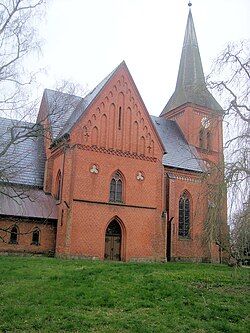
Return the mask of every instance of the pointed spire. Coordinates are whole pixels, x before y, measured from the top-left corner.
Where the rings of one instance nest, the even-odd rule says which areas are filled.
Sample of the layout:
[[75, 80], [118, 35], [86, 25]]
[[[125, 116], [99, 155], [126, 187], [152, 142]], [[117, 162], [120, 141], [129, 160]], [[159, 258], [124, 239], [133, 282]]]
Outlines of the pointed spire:
[[176, 85], [177, 90], [180, 86], [184, 86], [192, 84], [205, 84], [205, 80], [202, 65], [195, 29], [193, 21], [191, 9], [189, 11], [183, 45], [179, 69], [178, 77]]
[[161, 114], [162, 115], [171, 110], [188, 102], [214, 109], [222, 108], [219, 105], [207, 89], [200, 55], [191, 9], [191, 4], [189, 1], [189, 12], [186, 27], [182, 50], [177, 80], [174, 94], [172, 96], [167, 104]]

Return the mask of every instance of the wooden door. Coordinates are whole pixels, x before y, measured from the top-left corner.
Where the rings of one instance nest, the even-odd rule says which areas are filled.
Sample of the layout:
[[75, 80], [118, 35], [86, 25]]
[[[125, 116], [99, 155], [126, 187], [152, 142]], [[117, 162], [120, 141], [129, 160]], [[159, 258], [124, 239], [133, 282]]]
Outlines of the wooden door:
[[105, 238], [105, 256], [104, 254], [105, 259], [110, 260], [115, 260], [120, 261], [121, 259], [121, 229], [119, 223], [115, 220], [111, 222], [107, 228]]

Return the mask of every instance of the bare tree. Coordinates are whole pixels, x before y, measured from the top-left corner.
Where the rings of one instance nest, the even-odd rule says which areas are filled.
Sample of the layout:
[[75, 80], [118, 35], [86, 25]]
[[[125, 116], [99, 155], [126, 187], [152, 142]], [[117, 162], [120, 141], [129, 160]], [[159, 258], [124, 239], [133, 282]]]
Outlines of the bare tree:
[[231, 233], [232, 237], [232, 251], [234, 255], [237, 260], [243, 263], [250, 264], [250, 201], [248, 201], [248, 203], [244, 205], [242, 210], [237, 212], [234, 216], [233, 218], [232, 225], [232, 229]]
[[31, 86], [35, 81], [35, 76], [25, 64], [26, 61], [40, 49], [40, 44], [34, 24], [34, 20], [41, 16], [44, 12], [44, 7], [47, 0], [2, 0], [0, 3], [0, 89], [1, 93], [0, 100], [0, 116], [12, 119], [20, 119], [18, 120], [9, 120], [7, 129], [0, 126], [0, 194], [13, 197], [13, 199], [26, 197], [25, 191], [19, 189], [13, 186], [11, 190], [6, 190], [6, 184], [8, 183], [10, 174], [21, 172], [17, 167], [18, 159], [16, 152], [17, 145], [26, 140], [31, 140], [41, 134], [42, 130], [40, 126], [27, 122], [34, 113], [37, 101], [30, 99]]
[[[0, 126], [0, 184], [2, 183], [11, 185], [13, 176], [20, 174], [23, 170], [24, 166], [21, 162], [24, 157], [36, 153], [33, 151], [29, 151], [29, 142], [41, 138], [45, 135], [51, 136], [50, 128], [45, 127], [47, 114], [35, 121], [41, 97], [39, 100], [30, 98], [33, 92], [36, 81], [35, 73], [31, 73], [28, 64], [28, 60], [32, 60], [36, 52], [40, 51], [40, 43], [36, 29], [38, 18], [43, 17], [47, 0], [2, 0], [0, 3], [0, 89], [1, 93], [0, 100], [0, 117], [4, 117], [8, 118], [8, 126], [4, 128]], [[79, 91], [79, 87], [67, 81], [63, 81], [56, 89], [69, 95], [68, 99], [58, 93], [54, 95], [50, 112], [51, 117], [50, 122], [53, 121], [55, 126], [60, 119], [65, 116], [63, 111], [73, 107], [71, 95]], [[1, 187], [0, 192], [15, 198], [24, 196], [24, 193], [14, 187], [10, 193]], [[25, 141], [27, 149], [20, 154], [21, 146]]]
[[[224, 112], [224, 135], [225, 139], [224, 146], [225, 162], [218, 167], [217, 173], [223, 175], [221, 183], [217, 183], [213, 182], [213, 187], [218, 187], [214, 191], [215, 198], [214, 199], [215, 205], [209, 208], [209, 218], [212, 222], [220, 220], [219, 214], [221, 210], [220, 199], [225, 191], [225, 184], [228, 192], [229, 214], [229, 220], [232, 224], [233, 219], [237, 216], [241, 215], [247, 205], [248, 208], [248, 201], [250, 197], [249, 186], [249, 178], [250, 174], [249, 163], [249, 146], [250, 130], [249, 126], [250, 118], [249, 94], [250, 88], [250, 76], [249, 41], [243, 41], [238, 43], [229, 43], [225, 49], [219, 55], [214, 63], [213, 69], [208, 78], [208, 86], [221, 99]], [[234, 228], [233, 237], [238, 240], [243, 238], [237, 236], [237, 230], [246, 230], [246, 228]], [[219, 240], [219, 228], [216, 233]], [[244, 219], [240, 218], [241, 223]]]
[[[42, 149], [39, 153], [34, 145], [29, 144], [39, 139], [42, 143], [45, 132], [42, 126], [43, 119], [36, 123], [34, 121], [38, 106], [38, 100], [32, 98], [33, 90], [36, 83], [36, 73], [32, 73], [28, 62], [33, 62], [33, 58], [40, 49], [40, 41], [36, 29], [38, 20], [44, 16], [47, 0], [0, 0], [0, 7], [0, 115], [0, 124], [0, 208], [2, 208], [6, 199], [11, 198], [12, 203], [6, 206], [7, 212], [11, 210], [11, 206], [21, 210], [23, 201], [24, 202], [37, 200], [38, 192], [33, 191], [32, 186], [22, 184], [22, 177], [27, 169], [36, 169], [37, 160], [44, 158]], [[9, 228], [2, 226], [0, 230], [5, 234], [10, 232]], [[18, 183], [14, 182], [18, 176], [21, 181]], [[28, 160], [29, 155], [34, 157]], [[4, 237], [0, 237], [3, 242]]]
[[35, 53], [40, 50], [40, 41], [35, 27], [34, 20], [39, 18], [44, 12], [46, 0], [2, 0], [0, 3], [0, 89], [1, 93], [0, 102], [0, 114], [9, 118], [16, 118], [29, 120], [28, 118], [34, 111], [36, 103], [30, 99], [31, 86], [35, 81], [35, 73], [32, 73], [27, 63]]

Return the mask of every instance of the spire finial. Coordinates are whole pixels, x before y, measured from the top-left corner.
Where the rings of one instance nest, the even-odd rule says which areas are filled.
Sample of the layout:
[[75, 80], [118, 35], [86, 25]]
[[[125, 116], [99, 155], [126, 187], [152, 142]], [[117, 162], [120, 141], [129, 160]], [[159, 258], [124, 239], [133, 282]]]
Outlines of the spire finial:
[[[192, 5], [191, 1], [189, 1], [188, 6], [191, 7]], [[191, 9], [191, 8], [190, 7], [190, 9]]]

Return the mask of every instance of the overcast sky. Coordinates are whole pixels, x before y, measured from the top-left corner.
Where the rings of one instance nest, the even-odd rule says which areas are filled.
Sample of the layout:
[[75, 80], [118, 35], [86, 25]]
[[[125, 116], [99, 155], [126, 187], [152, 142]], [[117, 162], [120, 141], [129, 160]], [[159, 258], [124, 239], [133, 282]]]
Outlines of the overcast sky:
[[[43, 52], [40, 61], [40, 65], [47, 68], [47, 74], [40, 77], [41, 89], [54, 87], [56, 81], [64, 79], [76, 82], [91, 89], [96, 85], [123, 60], [125, 60], [150, 114], [159, 115], [174, 90], [188, 12], [188, 0], [52, 0], [48, 7], [47, 15], [40, 28], [41, 34], [44, 40]], [[227, 42], [250, 38], [250, 0], [192, 0], [192, 12], [205, 74], [209, 73], [212, 61], [223, 48]]]

